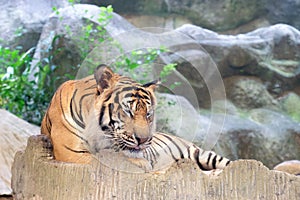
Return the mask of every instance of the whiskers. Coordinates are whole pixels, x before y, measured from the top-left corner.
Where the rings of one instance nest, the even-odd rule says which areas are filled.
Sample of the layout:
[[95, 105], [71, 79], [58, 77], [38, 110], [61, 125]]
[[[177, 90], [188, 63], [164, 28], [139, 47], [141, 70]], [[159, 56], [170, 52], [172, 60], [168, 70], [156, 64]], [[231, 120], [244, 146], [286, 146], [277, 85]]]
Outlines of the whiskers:
[[148, 141], [147, 141], [144, 143], [139, 145], [137, 141], [132, 137], [125, 134], [115, 134], [112, 139], [112, 148], [116, 151], [128, 151], [132, 153], [138, 153], [142, 152], [149, 147], [150, 147], [152, 139], [151, 137]]

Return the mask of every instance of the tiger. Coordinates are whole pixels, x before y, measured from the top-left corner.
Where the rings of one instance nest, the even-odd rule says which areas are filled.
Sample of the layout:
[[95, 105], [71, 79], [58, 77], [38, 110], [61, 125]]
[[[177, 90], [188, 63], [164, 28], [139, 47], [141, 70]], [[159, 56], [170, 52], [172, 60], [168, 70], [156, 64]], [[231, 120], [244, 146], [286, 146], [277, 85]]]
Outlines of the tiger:
[[206, 151], [192, 143], [176, 136], [156, 131], [155, 120], [155, 107], [157, 103], [155, 92], [160, 83], [159, 80], [150, 82], [145, 84], [141, 84], [128, 77], [114, 73], [109, 66], [102, 64], [95, 69], [94, 74], [78, 80], [70, 80], [62, 84], [55, 93], [43, 118], [41, 125], [41, 134], [47, 135], [52, 143], [54, 159], [58, 161], [86, 164], [91, 162], [93, 156], [105, 149], [110, 149], [116, 152], [120, 152], [132, 163], [148, 171], [155, 170], [159, 164], [163, 163], [169, 165], [183, 159], [191, 160], [202, 170], [224, 169], [231, 161], [228, 159], [219, 155], [212, 151]]

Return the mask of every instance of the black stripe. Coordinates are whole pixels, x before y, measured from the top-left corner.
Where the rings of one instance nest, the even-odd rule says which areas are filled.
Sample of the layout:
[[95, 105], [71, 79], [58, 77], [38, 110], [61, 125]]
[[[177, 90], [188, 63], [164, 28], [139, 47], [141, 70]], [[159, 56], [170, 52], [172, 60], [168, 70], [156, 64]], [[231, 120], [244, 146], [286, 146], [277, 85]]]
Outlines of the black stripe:
[[[164, 146], [161, 145], [157, 142], [153, 140], [151, 141], [154, 143], [164, 150], [165, 153], [167, 153], [166, 149], [162, 147]], [[154, 136], [153, 136], [153, 137], [157, 138]], [[159, 155], [159, 154], [158, 153], [158, 155]]]
[[144, 97], [138, 93], [137, 93], [133, 96], [138, 99], [142, 99]]
[[137, 89], [139, 96], [140, 97], [141, 97], [145, 99], [150, 100], [149, 96], [150, 96], [149, 92], [141, 88], [139, 88]]
[[75, 129], [77, 128], [75, 127], [67, 120], [64, 110], [62, 103], [63, 102], [62, 99], [62, 89], [61, 89], [59, 94], [60, 102], [60, 107], [63, 114], [63, 118], [66, 123], [71, 127]]
[[106, 107], [105, 105], [102, 105], [99, 118], [99, 125], [102, 127], [103, 124], [102, 123], [103, 118]]
[[[80, 118], [81, 113], [78, 113], [78, 108], [75, 102], [74, 101], [76, 95], [78, 90], [76, 89], [74, 92], [70, 102], [70, 106], [71, 116], [72, 118], [75, 122], [77, 124], [82, 128], [84, 129], [85, 128], [85, 124], [81, 121], [77, 119], [74, 113], [74, 109], [75, 109], [75, 113], [76, 113], [78, 118]], [[74, 103], [74, 108], [73, 106]]]
[[[157, 137], [153, 136], [154, 137], [165, 145], [168, 149], [173, 159], [177, 162], [178, 160], [173, 153], [171, 147], [170, 149], [169, 145], [167, 145], [164, 141]], [[166, 149], [164, 147], [161, 148]]]
[[83, 120], [82, 111], [82, 102], [84, 99], [85, 98], [91, 96], [89, 95], [93, 95], [96, 93], [89, 93], [82, 95], [79, 102], [80, 109], [79, 113], [80, 113], [79, 118], [84, 124]]
[[138, 88], [135, 86], [128, 86], [130, 87], [125, 87], [121, 89], [121, 92], [130, 91], [131, 90], [135, 90]]
[[223, 159], [223, 157], [219, 157], [221, 158], [217, 161], [221, 162]]
[[77, 137], [82, 140], [87, 144], [88, 144], [88, 141], [81, 136], [76, 133], [68, 128], [69, 127], [65, 126], [65, 124], [63, 124], [64, 128], [65, 128], [71, 133]]
[[226, 166], [230, 164], [231, 162], [229, 159], [226, 164]]
[[208, 156], [207, 163], [206, 162], [207, 166], [209, 166], [210, 158], [211, 160], [212, 153], [210, 152]]
[[112, 103], [111, 103], [108, 105], [109, 109], [109, 118], [110, 120], [108, 125], [110, 126], [114, 126], [112, 125], [116, 122], [112, 119], [112, 113], [114, 108], [114, 104]]
[[[121, 112], [118, 112], [118, 119], [121, 119]], [[120, 105], [119, 104], [117, 110], [118, 110], [122, 109]]]
[[119, 99], [119, 95], [120, 91], [116, 92], [114, 99], [114, 101], [115, 103], [119, 103], [120, 105]]
[[137, 91], [142, 91], [143, 93], [148, 94], [148, 93], [149, 92], [144, 89], [140, 87], [135, 90]]
[[104, 101], [103, 104], [109, 100], [110, 100], [111, 96], [112, 96], [112, 92], [111, 91], [108, 95], [107, 93], [107, 96]]
[[174, 139], [169, 136], [164, 134], [161, 135], [165, 137], [172, 142], [176, 147], [178, 150], [180, 154], [180, 158], [183, 159], [184, 159], [184, 155], [182, 151], [182, 150], [178, 145], [174, 140], [172, 140]]
[[79, 150], [80, 151], [72, 149], [69, 147], [65, 145], [63, 146], [70, 151], [71, 151], [75, 153], [91, 153], [89, 151]]
[[216, 169], [216, 167], [217, 155], [215, 155], [212, 161], [212, 165], [213, 169]]
[[152, 152], [151, 153], [153, 156], [155, 163], [157, 160], [157, 156], [159, 156], [158, 152], [155, 150], [157, 149], [155, 149], [150, 146], [148, 149]]
[[[85, 94], [80, 97], [79, 103], [80, 104], [76, 105], [75, 99], [75, 95], [76, 95], [78, 90], [76, 89], [72, 97], [71, 102], [70, 111], [71, 109], [71, 115], [73, 119], [80, 127], [84, 129], [85, 127], [85, 123], [83, 122], [82, 109], [82, 102], [84, 99], [85, 98], [91, 96], [89, 95], [93, 95], [96, 93], [89, 93]], [[79, 119], [79, 120], [75, 117], [72, 105], [73, 102], [75, 106], [75, 109], [77, 116]], [[79, 111], [78, 113], [78, 108], [77, 106], [79, 106]]]
[[191, 159], [190, 151], [191, 147], [190, 145], [187, 149], [188, 153], [188, 159]]
[[199, 151], [201, 150], [197, 149], [196, 149], [194, 153], [194, 157], [196, 161], [197, 164], [201, 170], [206, 170], [200, 162], [199, 159]]

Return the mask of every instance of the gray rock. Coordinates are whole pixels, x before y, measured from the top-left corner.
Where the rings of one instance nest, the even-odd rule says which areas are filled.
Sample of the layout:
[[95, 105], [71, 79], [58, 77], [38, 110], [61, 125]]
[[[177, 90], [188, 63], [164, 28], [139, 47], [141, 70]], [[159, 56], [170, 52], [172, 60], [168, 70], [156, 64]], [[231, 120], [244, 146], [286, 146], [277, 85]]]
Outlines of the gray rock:
[[[256, 151], [255, 157], [260, 156], [262, 160], [272, 166], [282, 161], [287, 160], [297, 159], [300, 154], [300, 139], [299, 141], [300, 133], [300, 124], [295, 122], [289, 117], [284, 114], [278, 112], [272, 111], [265, 109], [256, 109], [251, 111], [249, 119], [254, 121], [258, 124], [261, 125], [263, 136], [262, 138], [258, 138], [259, 146], [263, 147], [261, 152]], [[270, 155], [275, 155], [275, 157], [270, 158]]]
[[248, 109], [258, 108], [263, 107], [267, 107], [271, 108], [272, 107], [277, 108], [278, 104], [275, 100], [270, 94], [262, 83], [261, 80], [255, 77], [239, 76], [233, 76], [225, 79], [224, 82], [226, 90], [227, 98], [231, 100], [235, 105], [241, 108]]
[[197, 42], [202, 45], [217, 65], [222, 77], [228, 77], [234, 75], [252, 75], [260, 78], [267, 87], [268, 91], [275, 95], [279, 95], [288, 90], [293, 90], [299, 85], [298, 78], [300, 75], [300, 67], [299, 63], [300, 59], [299, 43], [300, 33], [297, 29], [287, 25], [280, 24], [269, 27], [258, 29], [252, 32], [235, 36], [224, 35], [220, 35], [214, 32], [198, 27], [191, 25], [184, 25], [176, 30], [191, 37]]
[[35, 46], [39, 39], [43, 26], [48, 18], [48, 17], [53, 11], [53, 7], [60, 8], [70, 5], [67, 0], [59, 1], [35, 0], [31, 1], [27, 0], [12, 0], [8, 1], [4, 0], [0, 0], [0, 19], [1, 17], [0, 26], [0, 36], [1, 40], [0, 43], [4, 46], [10, 46], [14, 48], [18, 46], [22, 47], [24, 51]]
[[16, 152], [21, 150], [25, 150], [25, 149], [29, 136], [39, 134], [40, 130], [39, 127], [32, 125], [25, 121], [17, 117], [5, 110], [0, 109], [0, 115], [3, 120], [0, 121], [0, 164], [1, 162], [0, 169], [0, 195], [11, 195], [12, 191], [11, 186], [11, 169], [14, 158]]
[[298, 14], [300, 11], [300, 5], [298, 0], [290, 0], [286, 1], [278, 0], [267, 0], [266, 3], [266, 9], [268, 10], [267, 14], [267, 18], [270, 22], [274, 24], [277, 23], [285, 23], [293, 26], [297, 28], [298, 30], [300, 27], [300, 23], [298, 19]]

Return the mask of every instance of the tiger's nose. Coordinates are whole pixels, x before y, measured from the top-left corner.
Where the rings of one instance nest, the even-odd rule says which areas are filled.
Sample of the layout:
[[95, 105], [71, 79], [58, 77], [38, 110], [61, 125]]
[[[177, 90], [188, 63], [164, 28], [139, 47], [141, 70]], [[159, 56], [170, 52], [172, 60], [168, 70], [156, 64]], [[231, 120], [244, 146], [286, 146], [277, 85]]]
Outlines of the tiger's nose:
[[149, 138], [147, 137], [140, 137], [136, 135], [135, 134], [135, 138], [138, 144], [138, 145], [143, 144], [149, 140]]

